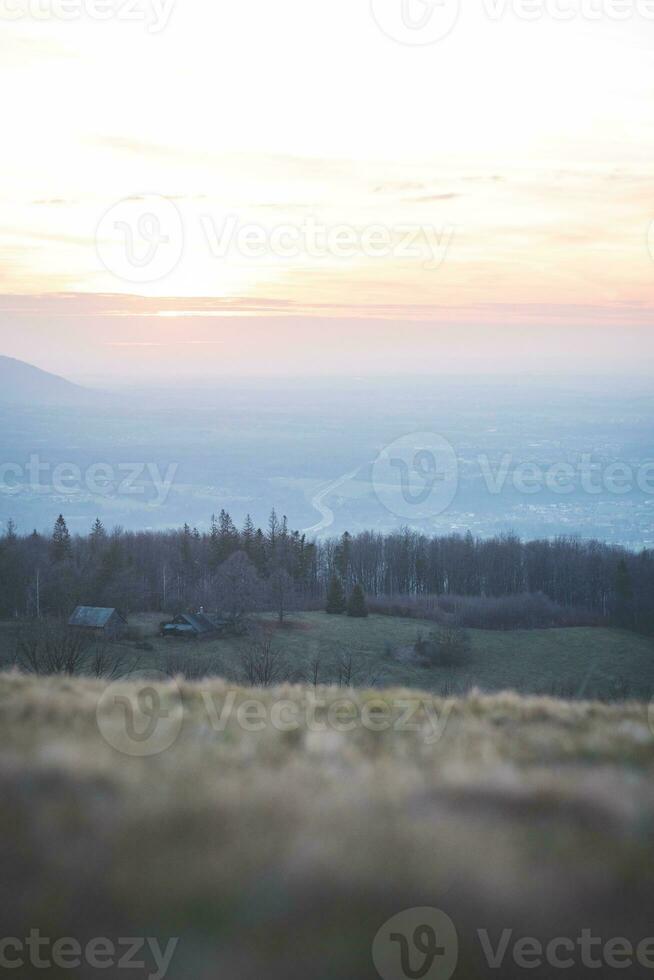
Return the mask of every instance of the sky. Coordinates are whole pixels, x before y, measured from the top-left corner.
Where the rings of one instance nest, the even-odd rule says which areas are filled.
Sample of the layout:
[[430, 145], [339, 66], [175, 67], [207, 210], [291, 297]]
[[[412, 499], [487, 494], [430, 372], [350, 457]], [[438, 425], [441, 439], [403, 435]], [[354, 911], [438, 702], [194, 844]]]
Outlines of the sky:
[[225, 373], [313, 373], [420, 371], [551, 371], [642, 373], [651, 370], [654, 296], [654, 1], [544, 0], [541, 8], [494, 0], [345, 0], [319, 4], [290, 0], [209, 3], [199, 0], [0, 0], [0, 82], [5, 93], [0, 201], [0, 351], [78, 379], [191, 377]]

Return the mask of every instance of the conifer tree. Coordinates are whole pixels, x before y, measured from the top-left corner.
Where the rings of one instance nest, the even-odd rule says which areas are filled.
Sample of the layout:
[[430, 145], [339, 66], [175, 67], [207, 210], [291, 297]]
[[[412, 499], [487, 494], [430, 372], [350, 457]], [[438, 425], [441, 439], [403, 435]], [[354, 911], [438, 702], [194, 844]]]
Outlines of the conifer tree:
[[331, 579], [328, 587], [326, 611], [328, 614], [337, 615], [343, 614], [346, 610], [347, 605], [341, 580], [338, 576], [334, 575]]
[[243, 549], [248, 556], [251, 556], [253, 548], [255, 536], [255, 526], [249, 513], [246, 517], [241, 534]]
[[217, 536], [215, 540], [215, 545], [216, 549], [215, 553], [218, 566], [221, 564], [238, 548], [238, 534], [230, 514], [224, 509], [222, 509], [218, 519]]
[[95, 521], [91, 530], [89, 541], [92, 553], [95, 555], [106, 541], [106, 532], [103, 523], [99, 517]]
[[51, 543], [51, 555], [53, 562], [57, 563], [65, 560], [70, 557], [71, 549], [71, 544], [70, 535], [64, 517], [60, 514], [55, 523]]
[[335, 561], [342, 580], [347, 584], [349, 575], [351, 556], [351, 535], [346, 531], [342, 536], [335, 553]]
[[365, 618], [369, 615], [364, 592], [360, 585], [356, 584], [353, 589], [347, 604], [347, 613], [349, 617], [356, 618]]
[[279, 522], [274, 506], [270, 515], [268, 527], [268, 540], [270, 545], [271, 553], [275, 550], [277, 542], [277, 538], [279, 530]]
[[262, 576], [266, 574], [268, 566], [266, 542], [266, 538], [261, 528], [258, 528], [255, 533], [254, 538], [251, 557], [254, 563], [258, 573]]
[[212, 570], [216, 569], [220, 563], [220, 547], [219, 530], [215, 514], [212, 514], [211, 519], [209, 543], [209, 565]]
[[184, 523], [180, 544], [180, 553], [183, 564], [188, 565], [191, 563], [193, 555], [192, 544], [192, 534], [190, 526], [186, 523]]

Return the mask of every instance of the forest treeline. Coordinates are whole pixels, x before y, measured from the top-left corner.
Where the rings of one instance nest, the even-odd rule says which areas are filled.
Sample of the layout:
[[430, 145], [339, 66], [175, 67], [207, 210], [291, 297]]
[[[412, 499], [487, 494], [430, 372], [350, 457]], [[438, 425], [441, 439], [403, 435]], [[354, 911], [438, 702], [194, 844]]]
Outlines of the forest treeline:
[[[372, 531], [312, 542], [273, 512], [265, 529], [257, 528], [249, 518], [239, 529], [224, 510], [204, 533], [187, 525], [178, 530], [132, 532], [119, 529], [106, 530], [99, 518], [87, 535], [70, 535], [64, 516], [58, 518], [51, 534], [20, 535], [10, 520], [0, 541], [0, 614], [2, 618], [68, 614], [76, 604], [115, 606], [124, 611], [159, 611], [167, 613], [201, 607], [236, 615], [257, 609], [320, 608], [334, 575], [342, 581], [346, 594], [358, 583], [380, 611], [429, 609], [428, 597], [442, 597], [431, 608], [456, 609], [455, 597], [469, 597], [460, 607], [488, 613], [488, 625], [504, 628], [522, 625], [520, 609], [541, 609], [532, 625], [603, 621], [646, 632], [653, 632], [654, 556], [651, 551], [632, 552], [618, 546], [566, 537], [525, 542], [510, 534], [483, 540], [468, 534], [431, 537], [406, 528], [387, 535]], [[534, 604], [536, 594], [548, 601]]]

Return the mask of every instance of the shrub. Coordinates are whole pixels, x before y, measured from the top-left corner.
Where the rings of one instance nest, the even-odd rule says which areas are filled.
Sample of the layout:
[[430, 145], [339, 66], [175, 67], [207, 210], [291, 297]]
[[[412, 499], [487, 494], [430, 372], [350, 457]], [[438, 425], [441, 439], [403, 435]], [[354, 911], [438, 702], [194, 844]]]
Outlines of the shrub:
[[69, 627], [65, 621], [49, 620], [34, 620], [21, 625], [16, 636], [14, 663], [21, 671], [41, 675], [64, 674], [114, 678], [126, 673], [128, 669], [125, 647], [115, 647], [107, 641], [106, 637], [84, 630]]
[[554, 602], [542, 593], [525, 593], [495, 597], [444, 595], [377, 597], [369, 601], [370, 611], [383, 615], [430, 620], [443, 626], [496, 630], [541, 629], [562, 627], [602, 625], [602, 617], [582, 607], [563, 607]]
[[471, 650], [470, 639], [466, 631], [457, 627], [447, 627], [431, 634], [426, 638], [419, 636], [415, 646], [416, 654], [430, 666], [455, 667], [465, 666], [470, 660]]

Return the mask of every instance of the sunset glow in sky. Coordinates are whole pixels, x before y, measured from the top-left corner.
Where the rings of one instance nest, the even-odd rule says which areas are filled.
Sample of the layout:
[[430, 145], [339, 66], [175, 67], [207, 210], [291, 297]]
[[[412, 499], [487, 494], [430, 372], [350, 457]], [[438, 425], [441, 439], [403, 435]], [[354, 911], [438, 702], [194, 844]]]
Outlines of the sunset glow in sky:
[[[77, 350], [72, 374], [132, 373], [145, 347], [164, 346], [156, 370], [172, 370], [181, 347], [198, 366], [207, 358], [197, 348], [221, 345], [233, 372], [260, 355], [262, 368], [301, 335], [294, 317], [340, 319], [336, 334], [354, 332], [353, 354], [369, 345], [371, 321], [392, 321], [399, 342], [416, 337], [423, 371], [425, 355], [454, 369], [466, 360], [449, 359], [459, 323], [485, 360], [523, 329], [533, 338], [532, 359], [536, 368], [544, 330], [570, 330], [572, 351], [583, 331], [598, 329], [602, 338], [590, 356], [593, 369], [616, 367], [646, 371], [654, 309], [654, 233], [654, 21], [636, 12], [622, 23], [607, 17], [525, 21], [510, 10], [492, 18], [488, 3], [466, 3], [451, 34], [431, 45], [400, 44], [381, 31], [368, 0], [218, 2], [177, 0], [163, 29], [151, 32], [143, 21], [16, 17], [4, 17], [0, 43], [3, 108], [3, 154], [0, 193], [0, 305], [2, 352], [59, 368], [38, 350]], [[151, 196], [173, 205], [183, 229], [175, 266], [153, 282], [124, 278], [103, 261], [103, 217], [119, 201], [137, 202]], [[293, 370], [311, 369], [310, 328], [304, 352], [296, 348], [286, 361]], [[392, 369], [396, 359], [383, 327], [380, 370]], [[234, 231], [225, 249], [219, 241], [226, 226]]]

